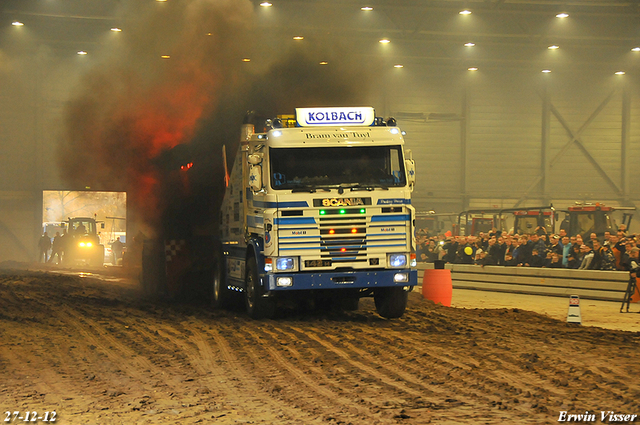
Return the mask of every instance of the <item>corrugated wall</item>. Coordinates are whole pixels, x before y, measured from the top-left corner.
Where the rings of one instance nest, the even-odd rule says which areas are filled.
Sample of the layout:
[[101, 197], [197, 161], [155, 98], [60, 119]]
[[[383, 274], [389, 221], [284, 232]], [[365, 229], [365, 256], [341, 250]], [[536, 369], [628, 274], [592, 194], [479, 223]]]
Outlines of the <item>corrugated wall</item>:
[[[640, 188], [637, 183], [640, 171], [640, 97], [635, 86], [623, 84], [632, 76], [603, 75], [543, 74], [536, 70], [481, 70], [465, 75], [431, 71], [419, 72], [403, 67], [403, 78], [394, 75], [393, 91], [388, 91], [386, 110], [399, 115], [399, 124], [407, 133], [406, 140], [416, 159], [419, 179], [415, 192], [414, 203], [418, 210], [460, 211], [464, 208], [507, 207], [545, 204], [572, 201], [605, 201], [613, 205], [625, 204], [625, 195], [630, 203], [640, 202]], [[624, 194], [621, 169], [623, 123], [628, 126], [627, 159], [628, 191]], [[542, 166], [544, 119], [544, 111], [548, 111], [546, 146], [547, 173]], [[623, 95], [626, 90], [629, 97], [628, 118], [624, 117]], [[464, 110], [467, 114], [466, 135], [462, 130], [466, 123], [459, 120]], [[402, 113], [425, 114], [422, 122], [414, 115], [407, 117]], [[466, 161], [461, 156], [461, 147], [466, 146]], [[451, 114], [450, 121], [442, 121], [442, 114]], [[578, 140], [588, 155], [579, 147], [574, 138]], [[436, 119], [427, 119], [431, 113]]]

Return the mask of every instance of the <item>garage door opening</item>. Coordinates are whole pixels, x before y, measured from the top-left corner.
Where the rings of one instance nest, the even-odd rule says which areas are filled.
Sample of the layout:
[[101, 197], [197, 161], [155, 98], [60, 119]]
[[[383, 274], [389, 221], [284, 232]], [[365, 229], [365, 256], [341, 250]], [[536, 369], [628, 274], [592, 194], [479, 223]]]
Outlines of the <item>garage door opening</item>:
[[[126, 201], [126, 192], [72, 191], [43, 191], [43, 215], [42, 232], [51, 239], [52, 246], [49, 252], [50, 261], [59, 263], [61, 256], [63, 262], [71, 266], [77, 263], [84, 263], [100, 266], [104, 264], [111, 265], [121, 265], [123, 253], [126, 249], [127, 240]], [[66, 248], [63, 257], [54, 251], [54, 240], [56, 235], [61, 236], [66, 232], [71, 238], [64, 244]], [[73, 244], [68, 243], [73, 238]]]

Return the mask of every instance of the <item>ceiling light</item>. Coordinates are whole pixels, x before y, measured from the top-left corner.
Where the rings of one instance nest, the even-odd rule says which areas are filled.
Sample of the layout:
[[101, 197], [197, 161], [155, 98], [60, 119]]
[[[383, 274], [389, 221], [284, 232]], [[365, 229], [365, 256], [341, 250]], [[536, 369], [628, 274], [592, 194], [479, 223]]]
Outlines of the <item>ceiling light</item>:
[[473, 13], [470, 10], [466, 9], [459, 12], [460, 15], [469, 15]]
[[560, 13], [559, 13], [555, 16], [558, 18], [567, 18], [569, 16], [568, 13], [564, 12]]
[[390, 40], [385, 38], [386, 39], [383, 39], [379, 40], [379, 43], [386, 44], [390, 43]]
[[305, 38], [302, 36], [294, 36], [293, 39], [296, 40], [302, 40]]
[[623, 71], [618, 71], [614, 73], [617, 75], [625, 75], [625, 72]]
[[164, 59], [169, 59], [170, 57], [170, 55], [162, 55], [161, 58]]
[[264, 7], [271, 7], [272, 5], [273, 4], [267, 1], [265, 1], [259, 4], [261, 5], [259, 6]]
[[372, 11], [373, 9], [373, 7], [367, 6], [363, 7], [361, 7], [361, 10], [364, 11]]
[[470, 67], [469, 66], [468, 71], [476, 71], [479, 69], [476, 67]]
[[322, 61], [318, 64], [323, 65], [328, 65], [328, 62], [326, 61]]
[[119, 28], [111, 28], [111, 31], [114, 32], [120, 32], [123, 31]]
[[85, 51], [78, 51], [77, 54], [80, 55], [86, 55], [89, 54]]
[[397, 64], [393, 66], [396, 68], [403, 68], [403, 65], [401, 64]]
[[632, 51], [636, 52], [640, 52], [640, 47], [635, 47], [631, 49]]
[[471, 42], [467, 42], [469, 43], [465, 43], [464, 46], [467, 47], [474, 47], [475, 45], [475, 43]]
[[540, 72], [545, 73], [551, 73], [551, 70], [547, 69], [544, 69]]
[[559, 49], [559, 46], [557, 45], [552, 45], [548, 47], [548, 49], [553, 50]]
[[16, 26], [21, 26], [25, 25], [23, 23], [18, 21], [15, 21], [11, 23], [13, 24], [11, 25]]
[[243, 58], [242, 61], [245, 62], [249, 62], [251, 61], [250, 58]]

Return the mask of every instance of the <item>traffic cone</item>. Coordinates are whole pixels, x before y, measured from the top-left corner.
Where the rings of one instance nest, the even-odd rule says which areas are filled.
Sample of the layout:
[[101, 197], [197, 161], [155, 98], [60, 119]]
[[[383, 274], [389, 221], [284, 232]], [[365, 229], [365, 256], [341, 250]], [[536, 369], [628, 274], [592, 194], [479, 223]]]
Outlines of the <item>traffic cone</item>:
[[578, 295], [570, 295], [569, 305], [567, 317], [567, 322], [570, 323], [581, 324], [580, 300]]

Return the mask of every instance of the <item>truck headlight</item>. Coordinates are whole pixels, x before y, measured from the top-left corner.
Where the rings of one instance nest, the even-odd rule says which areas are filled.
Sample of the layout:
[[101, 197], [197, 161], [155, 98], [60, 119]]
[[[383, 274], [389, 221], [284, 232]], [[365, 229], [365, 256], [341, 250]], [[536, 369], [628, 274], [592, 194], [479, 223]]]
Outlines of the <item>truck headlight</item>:
[[294, 270], [295, 268], [295, 259], [292, 257], [278, 257], [275, 261], [277, 271]]
[[402, 272], [404, 273], [395, 273], [394, 276], [393, 281], [394, 279], [394, 283], [401, 283], [408, 282], [409, 280], [409, 275], [410, 274]]
[[92, 247], [92, 243], [90, 242], [80, 242], [79, 245], [81, 247]]
[[282, 287], [288, 287], [293, 285], [293, 278], [288, 276], [284, 277], [278, 277], [276, 280], [276, 285]]
[[406, 267], [407, 263], [407, 255], [405, 254], [389, 254], [388, 259], [388, 264], [390, 267], [397, 268]]

